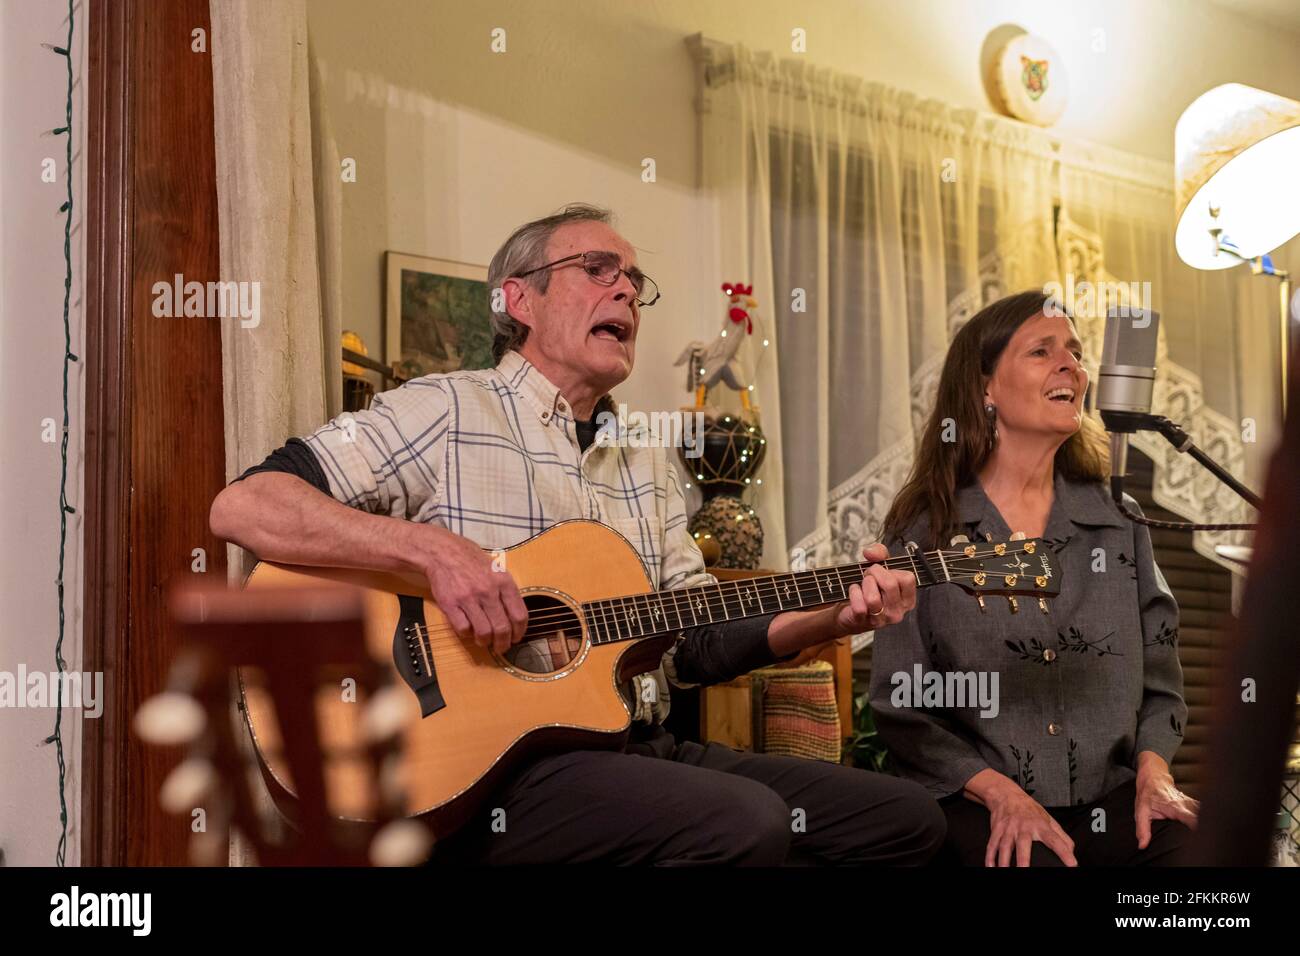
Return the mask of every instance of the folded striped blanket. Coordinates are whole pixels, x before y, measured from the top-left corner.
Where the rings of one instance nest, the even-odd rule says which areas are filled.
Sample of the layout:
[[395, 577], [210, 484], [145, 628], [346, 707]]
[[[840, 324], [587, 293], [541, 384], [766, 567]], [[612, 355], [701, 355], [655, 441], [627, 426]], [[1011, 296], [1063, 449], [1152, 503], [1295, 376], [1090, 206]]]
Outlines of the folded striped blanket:
[[805, 665], [791, 668], [771, 667], [752, 672], [750, 676], [754, 694], [754, 749], [758, 752], [795, 756], [837, 763], [841, 761], [841, 729], [835, 693], [834, 670], [828, 661], [815, 661]]

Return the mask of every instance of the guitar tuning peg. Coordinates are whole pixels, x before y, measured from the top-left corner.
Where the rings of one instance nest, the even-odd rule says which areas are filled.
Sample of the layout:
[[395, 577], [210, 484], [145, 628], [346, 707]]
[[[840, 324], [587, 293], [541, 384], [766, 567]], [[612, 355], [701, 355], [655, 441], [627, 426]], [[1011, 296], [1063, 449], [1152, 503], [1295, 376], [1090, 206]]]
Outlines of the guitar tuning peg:
[[369, 848], [370, 861], [377, 866], [414, 866], [426, 861], [434, 844], [434, 836], [425, 825], [413, 819], [391, 821], [375, 834]]
[[980, 595], [977, 595], [977, 599], [981, 612], [986, 612], [986, 607], [984, 597], [981, 593]]
[[216, 787], [217, 778], [216, 770], [209, 760], [199, 757], [191, 757], [175, 767], [165, 779], [160, 790], [159, 801], [165, 810], [174, 814], [185, 814], [202, 803], [205, 796]]
[[375, 743], [385, 743], [396, 738], [409, 723], [405, 695], [394, 686], [389, 686], [380, 689], [366, 705], [362, 720], [363, 733], [368, 741]]
[[1018, 613], [1019, 608], [1017, 598], [1014, 596], [1009, 596], [1008, 599], [1011, 613], [1013, 614]]
[[1027, 536], [1025, 532], [1015, 532], [1009, 536], [1008, 540], [1013, 541], [1017, 541], [1026, 540]]
[[955, 547], [969, 543], [969, 537], [964, 534], [953, 535], [950, 541], [950, 546]]
[[1038, 597], [1038, 604], [1042, 613], [1047, 614], [1049, 613], [1048, 605], [1043, 597]]
[[914, 541], [909, 540], [904, 544], [904, 548], [911, 554], [915, 554], [920, 549], [918, 544]]
[[991, 533], [985, 531], [985, 537], [986, 543], [992, 543], [993, 539]]
[[206, 729], [206, 714], [201, 704], [189, 694], [179, 691], [164, 691], [149, 698], [141, 704], [134, 717], [133, 726], [139, 736], [149, 743], [161, 746], [170, 746], [190, 743], [198, 738]]

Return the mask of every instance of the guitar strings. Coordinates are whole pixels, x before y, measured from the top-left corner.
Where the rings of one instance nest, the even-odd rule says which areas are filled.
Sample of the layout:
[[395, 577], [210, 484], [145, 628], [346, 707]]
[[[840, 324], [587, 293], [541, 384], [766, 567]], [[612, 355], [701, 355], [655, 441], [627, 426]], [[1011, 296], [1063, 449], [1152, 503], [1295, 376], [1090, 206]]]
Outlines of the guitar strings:
[[[588, 604], [607, 603], [640, 599], [644, 600], [662, 595], [674, 595], [711, 587], [720, 588], [730, 583], [738, 587], [745, 585], [762, 590], [770, 588], [774, 591], [779, 590], [778, 578], [792, 578], [802, 575], [814, 575], [813, 585], [817, 586], [819, 576], [834, 574], [841, 579], [844, 571], [863, 567], [863, 565], [844, 564], [827, 568], [818, 568], [795, 572], [786, 572], [750, 579], [720, 581], [715, 584], [613, 596], [581, 603]], [[919, 577], [919, 566], [909, 557], [905, 558], [893, 557], [883, 562], [869, 563], [865, 567], [881, 565], [891, 570], [910, 570]], [[967, 555], [963, 552], [930, 551], [927, 556], [947, 555], [958, 556], [956, 560], [971, 560], [992, 555], [998, 556], [996, 551], [977, 552], [973, 555]], [[1002, 556], [1029, 553], [1022, 548], [1004, 552]], [[933, 583], [945, 583], [952, 578], [952, 569], [948, 567], [949, 575], [945, 580]], [[959, 575], [977, 573], [959, 569]], [[530, 618], [530, 621], [545, 618]], [[725, 603], [725, 595], [720, 595]], [[891, 562], [898, 562], [897, 567]], [[980, 569], [989, 574], [987, 569]], [[842, 579], [840, 585], [843, 590]]]
[[[576, 632], [581, 632], [582, 621], [579, 615], [570, 609], [566, 609], [556, 612], [549, 612], [536, 618], [530, 618], [524, 637], [518, 644], [549, 639], [553, 625], [562, 622], [572, 622]], [[468, 642], [456, 635], [454, 629], [447, 625], [433, 627], [418, 625], [414, 628], [415, 633], [422, 638], [427, 649], [431, 654], [440, 648], [464, 646]], [[704, 626], [704, 624], [683, 625], [641, 635], [628, 634], [626, 641], [634, 641], [647, 637], [662, 636], [687, 627]], [[981, 572], [967, 571], [960, 571], [946, 580], [972, 579]], [[600, 617], [588, 617], [586, 622], [589, 634], [600, 619]], [[624, 643], [625, 641], [600, 641], [598, 647], [605, 644]], [[821, 606], [838, 602], [834, 600], [819, 603], [811, 606]], [[777, 587], [769, 584], [772, 594], [776, 593]], [[535, 627], [540, 628], [541, 633], [533, 634]], [[755, 588], [761, 593], [768, 588]], [[439, 669], [450, 667], [445, 662]], [[512, 648], [520, 645], [512, 643]], [[645, 595], [632, 595], [631, 598]], [[716, 620], [711, 623], [724, 623]]]
[[[528, 626], [529, 631], [535, 626], [545, 627], [566, 621], [579, 619], [579, 613], [567, 606], [547, 610], [539, 614], [529, 615]], [[671, 595], [666, 599], [670, 604], [661, 608], [665, 617], [670, 614], [680, 615], [682, 608], [672, 596], [672, 590], [658, 592], [651, 592], [607, 599], [600, 599], [601, 603], [623, 601], [634, 601], [638, 598], [644, 599], [650, 594]], [[629, 608], [610, 607], [609, 611], [614, 623], [620, 626], [632, 626]], [[759, 600], [778, 596], [782, 590], [780, 586], [774, 584], [756, 585], [752, 589]], [[723, 613], [723, 620], [731, 619], [726, 616], [726, 611], [729, 607], [726, 598], [735, 597], [739, 602], [743, 598], [739, 593], [733, 596], [719, 595], [724, 598], [721, 608], [712, 600], [705, 600], [705, 612]], [[974, 578], [977, 574], [986, 572], [959, 571], [943, 581], [935, 582], [939, 584]], [[778, 608], [776, 612], [812, 607], [841, 602], [848, 598], [841, 597], [798, 607]], [[431, 627], [427, 625], [416, 625], [421, 633], [431, 634], [455, 630], [449, 626]], [[602, 616], [599, 609], [585, 615], [589, 625], [605, 623], [607, 619]], [[639, 619], [646, 610], [652, 610], [652, 606], [647, 603], [634, 607]], [[704, 625], [711, 622], [684, 624], [666, 630], [673, 630]], [[773, 613], [773, 611], [759, 610], [758, 614]], [[688, 603], [687, 607], [694, 615], [693, 606]], [[664, 599], [655, 598], [656, 602], [662, 604]], [[844, 591], [844, 582], [840, 582], [839, 587]], [[804, 589], [793, 589], [798, 593]], [[592, 605], [597, 602], [585, 602]]]
[[[787, 578], [794, 575], [815, 575], [819, 578], [825, 574], [828, 578], [834, 571], [841, 590], [845, 588], [841, 568], [854, 568], [853, 564], [840, 564], [840, 566], [824, 568], [812, 568], [808, 571], [799, 571], [759, 578], [730, 581], [721, 581], [717, 584], [704, 584], [691, 588], [673, 588], [666, 591], [659, 591], [643, 592], [635, 594], [615, 594], [615, 596], [584, 602], [589, 605], [600, 604], [610, 604], [617, 601], [647, 601], [654, 600], [662, 602], [666, 598], [671, 601], [676, 611], [677, 595], [695, 591], [699, 588], [721, 588], [726, 584], [736, 585], [737, 591], [732, 597], [741, 598], [739, 589], [748, 584], [753, 591], [766, 595], [780, 593], [784, 584], [785, 589], [789, 589], [790, 581], [777, 581], [776, 578]], [[997, 575], [996, 571], [989, 571], [985, 568], [980, 568], [980, 571], [971, 571], [964, 568], [957, 568], [955, 575], [953, 569], [948, 567], [949, 577], [934, 583], [943, 585], [947, 581], [962, 578], [973, 578], [977, 574]], [[548, 619], [562, 619], [566, 617], [572, 617], [572, 611], [560, 610], [551, 618], [547, 618], [547, 614], [552, 614], [550, 610], [536, 618], [529, 617], [529, 623], [538, 622], [544, 622]], [[967, 561], [973, 558], [986, 557], [990, 554], [997, 554], [996, 551], [990, 551], [986, 554], [978, 553], [969, 557], [961, 551], [953, 551]], [[1007, 551], [997, 557], [1003, 557], [1007, 554], [1027, 554], [1025, 550]], [[810, 582], [806, 579], [801, 581], [802, 587], [796, 587], [796, 592], [801, 591]], [[708, 593], [705, 603], [711, 606], [713, 595]], [[719, 591], [718, 596], [723, 598], [723, 606], [727, 601], [727, 595]], [[820, 590], [819, 580], [814, 580], [812, 584]], [[907, 570], [916, 570], [909, 560]], [[900, 570], [900, 568], [891, 568], [891, 570]], [[853, 584], [860, 584], [856, 579]]]
[[[683, 593], [696, 590], [696, 588], [688, 589], [672, 589], [656, 592], [647, 592], [601, 599], [584, 603], [589, 605], [598, 603], [607, 604], [620, 601], [632, 601], [637, 611], [649, 609], [649, 605], [636, 606], [637, 599], [647, 601], [653, 596], [662, 604], [661, 594], [673, 602], [673, 612], [678, 613], [680, 609], [675, 596], [678, 591]], [[578, 616], [573, 610], [566, 607], [549, 610], [529, 618], [528, 627], [569, 620], [577, 620]], [[782, 590], [782, 586], [772, 577], [752, 579], [755, 583], [750, 587], [759, 597], [778, 596]], [[972, 579], [979, 574], [997, 574], [983, 569], [975, 571], [959, 569], [954, 573], [949, 568], [949, 576], [939, 583], [968, 578]], [[422, 632], [427, 634], [454, 631], [450, 626], [431, 628], [426, 625], [421, 628]], [[601, 623], [603, 619], [598, 612], [588, 615], [589, 623]], [[720, 582], [716, 585], [701, 585], [700, 588], [719, 587], [728, 583], [739, 585], [746, 582], [742, 581]], [[713, 611], [715, 607], [712, 601], [713, 595], [707, 595], [705, 600], [706, 610]], [[619, 624], [618, 613], [620, 609], [616, 607], [610, 607], [610, 611], [614, 616], [614, 623]], [[837, 568], [816, 569], [817, 574], [836, 572]], [[722, 607], [725, 616], [726, 595], [719, 593], [718, 597], [722, 597]], [[627, 608], [622, 608], [624, 621], [628, 621]], [[836, 600], [820, 602], [815, 605], [836, 603]], [[794, 572], [798, 574], [814, 574], [811, 570], [807, 572]], [[842, 579], [838, 585], [844, 591], [844, 583]], [[796, 593], [801, 592], [804, 588], [796, 587]], [[739, 600], [741, 596], [738, 591], [734, 596]], [[700, 626], [696, 624], [687, 625], [681, 627], [689, 627]], [[1010, 553], [1017, 554], [1026, 552], [1018, 551]], [[839, 567], [850, 568], [852, 564]], [[977, 553], [974, 557], [986, 556]], [[798, 608], [785, 608], [793, 611]], [[772, 613], [765, 610], [759, 613]], [[788, 591], [788, 582], [784, 587]], [[669, 608], [664, 608], [665, 615]], [[806, 579], [802, 584], [807, 585]], [[681, 628], [669, 628], [673, 630]], [[779, 575], [775, 577], [786, 577]]]
[[[569, 639], [581, 641], [578, 650], [552, 670], [533, 672], [539, 675], [554, 673], [568, 666], [586, 649], [628, 643], [656, 636], [663, 637], [675, 631], [697, 626], [707, 626], [708, 622], [675, 627], [643, 635], [628, 635], [625, 640], [596, 642], [578, 636], [581, 632], [581, 621], [577, 615], [572, 612], [558, 616], [573, 623], [576, 632]], [[453, 649], [477, 648], [486, 654], [494, 653], [489, 648], [461, 638], [448, 626], [430, 627], [416, 625], [416, 633], [425, 639], [424, 643], [431, 658], [437, 653]], [[459, 663], [455, 658], [432, 662], [437, 674], [448, 674], [467, 669], [475, 669], [486, 664], [495, 664], [496, 660], [478, 661], [472, 658]], [[551, 633], [531, 634], [533, 622], [530, 618], [529, 626], [520, 642], [511, 645], [512, 650], [526, 643], [539, 643], [553, 638]], [[965, 572], [951, 576], [954, 581], [960, 578], [973, 578], [978, 572]], [[592, 631], [594, 620], [588, 620], [588, 635]], [[829, 601], [811, 607], [822, 606], [839, 602]], [[724, 618], [711, 623], [726, 623]], [[521, 670], [527, 670], [516, 664], [511, 664]]]
[[[432, 661], [435, 671], [440, 674], [447, 674], [497, 663], [495, 659], [483, 661], [471, 657], [461, 660], [459, 653], [476, 647], [485, 654], [494, 654], [490, 647], [479, 645], [471, 639], [462, 639], [448, 627], [429, 628], [417, 626], [417, 634], [424, 639], [425, 652]], [[573, 625], [573, 634], [564, 639], [578, 642], [577, 649], [561, 651], [572, 654], [555, 664], [554, 656], [550, 669], [533, 672], [540, 675], [557, 672], [568, 666], [581, 654], [598, 647], [628, 644], [641, 640], [668, 636], [674, 631], [705, 624], [671, 628], [642, 635], [630, 634], [622, 640], [596, 642], [591, 639], [594, 630], [593, 622], [588, 620], [587, 637], [582, 637], [582, 625], [576, 614], [568, 614], [567, 621]], [[535, 635], [530, 627], [520, 642], [511, 644], [512, 651], [526, 644], [534, 646], [555, 639], [553, 630], [544, 629]], [[527, 672], [527, 668], [512, 662], [511, 665]], [[830, 601], [816, 607], [837, 602]], [[726, 623], [723, 619], [712, 623]], [[456, 656], [447, 657], [450, 651]]]

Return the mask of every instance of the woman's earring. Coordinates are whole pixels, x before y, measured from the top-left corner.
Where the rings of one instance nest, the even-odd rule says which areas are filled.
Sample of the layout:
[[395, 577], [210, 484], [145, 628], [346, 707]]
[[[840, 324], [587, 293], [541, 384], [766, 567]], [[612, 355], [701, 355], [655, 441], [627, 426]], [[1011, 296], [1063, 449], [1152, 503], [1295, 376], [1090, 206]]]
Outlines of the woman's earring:
[[989, 442], [990, 448], [998, 438], [998, 433], [996, 423], [996, 407], [991, 403], [985, 403], [984, 409], [991, 434]]

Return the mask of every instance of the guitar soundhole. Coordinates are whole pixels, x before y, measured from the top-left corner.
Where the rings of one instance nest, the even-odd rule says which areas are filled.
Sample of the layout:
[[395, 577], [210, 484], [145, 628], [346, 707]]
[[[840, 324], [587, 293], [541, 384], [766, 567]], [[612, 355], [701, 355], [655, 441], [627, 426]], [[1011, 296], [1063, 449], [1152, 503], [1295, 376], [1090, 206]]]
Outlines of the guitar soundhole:
[[528, 673], [545, 674], [560, 670], [567, 666], [582, 651], [582, 634], [580, 622], [572, 608], [548, 594], [525, 594], [524, 601], [529, 613], [529, 622], [523, 641], [513, 646], [502, 656], [515, 668]]

